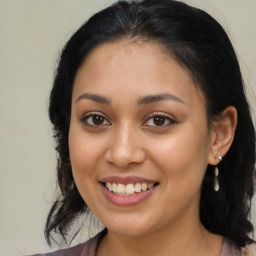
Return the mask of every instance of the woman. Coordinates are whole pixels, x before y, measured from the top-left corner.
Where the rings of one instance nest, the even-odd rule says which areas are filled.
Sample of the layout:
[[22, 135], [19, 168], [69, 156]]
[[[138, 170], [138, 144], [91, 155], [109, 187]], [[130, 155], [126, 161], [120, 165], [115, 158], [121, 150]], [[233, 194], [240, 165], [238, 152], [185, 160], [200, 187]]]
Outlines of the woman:
[[69, 234], [72, 225], [88, 208], [106, 227], [102, 232], [84, 244], [47, 255], [219, 255], [254, 255], [247, 250], [253, 242], [251, 235], [253, 227], [248, 218], [254, 186], [253, 180], [255, 157], [255, 133], [245, 93], [239, 65], [231, 43], [223, 29], [213, 18], [203, 11], [173, 0], [146, 0], [130, 2], [121, 1], [91, 17], [69, 40], [62, 53], [51, 94], [49, 112], [54, 128], [59, 156], [57, 169], [60, 193], [49, 214], [45, 231], [49, 244], [58, 233], [68, 244], [72, 239]]

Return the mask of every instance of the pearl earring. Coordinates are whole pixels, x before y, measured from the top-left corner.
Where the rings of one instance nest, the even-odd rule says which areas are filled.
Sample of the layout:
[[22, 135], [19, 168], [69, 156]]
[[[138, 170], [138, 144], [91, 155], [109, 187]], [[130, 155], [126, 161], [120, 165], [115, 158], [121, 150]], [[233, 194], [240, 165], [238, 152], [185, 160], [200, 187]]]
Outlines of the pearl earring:
[[[217, 166], [215, 166], [214, 171], [214, 187], [213, 187], [215, 192], [219, 191], [219, 181], [218, 183], [219, 170]], [[222, 157], [220, 156], [218, 156], [219, 162], [222, 161]]]

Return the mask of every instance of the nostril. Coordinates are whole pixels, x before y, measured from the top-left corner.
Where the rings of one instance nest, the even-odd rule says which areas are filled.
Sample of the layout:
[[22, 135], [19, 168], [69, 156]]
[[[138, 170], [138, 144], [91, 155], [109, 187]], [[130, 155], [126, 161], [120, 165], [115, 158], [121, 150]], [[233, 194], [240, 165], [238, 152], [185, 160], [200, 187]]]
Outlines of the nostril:
[[123, 148], [124, 149], [118, 149], [111, 148], [113, 149], [109, 149], [105, 154], [105, 160], [110, 163], [121, 168], [125, 168], [129, 167], [134, 164], [140, 164], [144, 162], [145, 160], [145, 154], [143, 150], [138, 148], [136, 149], [131, 150]]

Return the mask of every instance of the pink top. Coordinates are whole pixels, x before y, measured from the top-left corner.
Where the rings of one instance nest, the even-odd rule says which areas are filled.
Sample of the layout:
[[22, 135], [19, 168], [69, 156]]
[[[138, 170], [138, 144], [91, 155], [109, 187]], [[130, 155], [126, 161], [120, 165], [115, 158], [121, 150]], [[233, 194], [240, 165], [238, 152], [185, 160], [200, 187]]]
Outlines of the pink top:
[[[96, 236], [92, 238], [86, 242], [70, 248], [66, 249], [64, 249], [49, 253], [45, 254], [37, 254], [31, 256], [95, 256], [96, 252], [97, 246], [102, 238], [106, 232], [102, 233], [102, 232]], [[251, 248], [242, 248], [241, 252], [234, 247], [228, 240], [229, 239], [224, 239], [223, 245], [221, 251], [220, 256], [256, 256], [256, 250], [255, 250], [249, 246]]]

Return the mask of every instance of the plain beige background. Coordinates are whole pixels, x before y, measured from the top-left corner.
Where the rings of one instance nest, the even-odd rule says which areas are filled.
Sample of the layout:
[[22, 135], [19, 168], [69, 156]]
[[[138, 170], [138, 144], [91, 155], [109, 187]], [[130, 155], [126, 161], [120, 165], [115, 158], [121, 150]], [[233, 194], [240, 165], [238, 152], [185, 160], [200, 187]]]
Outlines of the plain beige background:
[[[114, 0], [0, 0], [0, 144], [0, 171], [0, 255], [21, 255], [44, 251], [49, 251], [43, 236], [44, 225], [54, 191], [55, 183], [55, 154], [50, 125], [47, 114], [48, 97], [58, 54], [65, 42], [80, 24], [96, 11], [110, 4]], [[223, 25], [230, 36], [238, 55], [248, 89], [248, 94], [255, 107], [256, 101], [252, 91], [256, 92], [256, 54], [255, 50], [256, 42], [256, 0], [187, 0], [186, 2], [201, 8], [209, 12]], [[256, 218], [253, 213], [253, 220], [256, 224]]]

